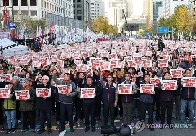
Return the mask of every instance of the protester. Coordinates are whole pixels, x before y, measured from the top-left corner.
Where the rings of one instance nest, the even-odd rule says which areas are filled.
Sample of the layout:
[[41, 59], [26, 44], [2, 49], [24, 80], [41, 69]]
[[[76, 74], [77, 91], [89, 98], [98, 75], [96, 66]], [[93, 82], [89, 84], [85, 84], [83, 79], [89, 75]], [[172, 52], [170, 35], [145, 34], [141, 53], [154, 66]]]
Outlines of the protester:
[[[192, 124], [193, 124], [194, 118], [194, 111], [195, 113], [194, 108], [195, 87], [196, 86], [192, 87], [187, 87], [183, 86], [181, 92], [181, 123], [183, 123], [184, 125], [185, 121], [185, 115], [186, 109], [188, 106], [189, 118], [189, 123]], [[191, 70], [187, 69], [186, 71], [185, 69], [185, 74], [184, 76], [189, 78], [192, 77]]]
[[51, 118], [52, 104], [52, 97], [54, 97], [55, 88], [47, 83], [49, 83], [49, 77], [46, 75], [45, 74], [42, 78], [42, 84], [38, 85], [37, 85], [36, 89], [38, 88], [42, 88], [51, 89], [51, 93], [50, 97], [45, 97], [47, 96], [41, 97], [36, 97], [36, 110], [40, 112], [40, 125], [41, 125], [39, 130], [38, 133], [38, 134], [42, 134], [45, 130], [45, 115], [47, 119], [47, 130], [48, 134], [52, 133], [51, 127], [52, 128], [51, 122]]
[[60, 110], [60, 115], [61, 113], [60, 117], [61, 121], [60, 119], [60, 127], [61, 127], [59, 131], [60, 132], [64, 131], [65, 129], [65, 114], [67, 110], [67, 115], [69, 119], [69, 124], [71, 133], [72, 132], [74, 132], [73, 124], [74, 126], [73, 117], [73, 97], [77, 94], [76, 90], [76, 86], [75, 83], [70, 80], [70, 74], [66, 73], [65, 73], [64, 77], [64, 81], [61, 81], [57, 80], [56, 74], [54, 71], [53, 76], [53, 80], [56, 84], [61, 85], [71, 85], [71, 89], [69, 93], [65, 94], [60, 94], [59, 92], [58, 96], [59, 94]]
[[[141, 111], [140, 117], [140, 121], [145, 122], [146, 111], [148, 111], [149, 118], [148, 119], [148, 123], [150, 126], [150, 131], [154, 131], [154, 127], [152, 127], [153, 121], [153, 106], [154, 98], [154, 94], [142, 94], [144, 93], [140, 94], [140, 113]], [[150, 84], [150, 76], [149, 74], [145, 74], [144, 76], [144, 80], [143, 84]]]
[[19, 82], [19, 78], [15, 76], [16, 77], [13, 77], [11, 86], [8, 86], [9, 89], [11, 89], [10, 96], [10, 98], [8, 98], [4, 99], [4, 104], [5, 114], [7, 118], [7, 121], [8, 129], [6, 133], [7, 134], [11, 133], [15, 133], [16, 125], [17, 121], [16, 123], [17, 119], [16, 121], [16, 103], [15, 90], [22, 90], [23, 88], [21, 84]]
[[[94, 98], [84, 98], [83, 101], [84, 114], [85, 120], [85, 127], [86, 125], [85, 132], [86, 132], [90, 129], [89, 124], [90, 126], [89, 120], [89, 116], [91, 119], [91, 124], [92, 132], [95, 132], [95, 126], [96, 122], [95, 117], [95, 109], [96, 109], [95, 105], [96, 99]], [[85, 86], [84, 84], [84, 88], [95, 88], [95, 96], [98, 92], [96, 87], [93, 83], [93, 81], [92, 77], [87, 77], [87, 82]]]
[[29, 124], [30, 126], [30, 130], [31, 132], [35, 132], [35, 107], [34, 109], [35, 101], [35, 91], [32, 86], [32, 82], [30, 78], [26, 78], [24, 83], [23, 86], [25, 90], [29, 90], [30, 98], [31, 99], [25, 99], [20, 101], [20, 111], [22, 112], [23, 118], [23, 130], [24, 132], [28, 132], [29, 130]]
[[104, 114], [104, 125], [107, 126], [108, 126], [108, 114], [110, 111], [111, 122], [111, 126], [114, 127], [114, 122], [115, 118], [114, 113], [114, 107], [118, 106], [117, 105], [118, 99], [117, 85], [113, 82], [113, 78], [112, 74], [108, 74], [107, 79], [107, 83], [105, 80], [104, 82], [101, 76], [101, 81], [103, 88], [102, 100], [103, 104]]
[[[130, 125], [132, 120], [132, 115], [133, 111], [132, 113], [133, 105], [134, 95], [132, 94], [123, 94], [121, 95], [121, 99], [123, 110], [123, 124], [126, 125]], [[130, 73], [125, 73], [125, 81], [120, 84], [128, 84], [132, 85], [132, 90], [135, 94], [136, 92], [136, 87], [134, 83], [135, 82], [132, 82]]]
[[[165, 113], [167, 110], [167, 123], [170, 129], [173, 129], [172, 122], [172, 116], [173, 104], [174, 92], [177, 90], [178, 86], [176, 84], [175, 88], [177, 88], [174, 90], [170, 90], [164, 89], [164, 86], [160, 84], [160, 86], [159, 86], [161, 89], [160, 95], [161, 113], [161, 126], [162, 124], [161, 128], [164, 128], [165, 120]], [[164, 80], [172, 80], [170, 73], [166, 72], [164, 75]]]
[[[189, 86], [185, 85], [193, 82], [189, 79], [194, 78], [196, 74], [195, 65], [195, 43], [190, 41], [183, 41], [177, 42], [161, 39], [159, 46], [157, 41], [142, 39], [137, 39], [133, 41], [103, 41], [95, 43], [92, 41], [85, 41], [85, 43], [75, 43], [70, 46], [66, 44], [54, 46], [50, 45], [45, 46], [40, 44], [40, 52], [28, 52], [27, 54], [1, 57], [0, 72], [0, 88], [3, 89], [12, 82], [12, 77], [15, 81], [16, 74], [20, 77], [17, 82], [28, 84], [26, 88], [32, 92], [33, 88], [36, 95], [35, 89], [50, 88], [52, 92], [51, 97], [43, 98], [39, 97], [35, 97], [35, 102], [30, 100], [34, 99], [32, 93], [29, 100], [15, 100], [14, 95], [11, 95], [13, 100], [7, 99], [15, 104], [17, 101], [17, 105], [13, 105], [12, 110], [16, 112], [16, 119], [23, 122], [23, 129], [28, 129], [26, 125], [30, 125], [30, 129], [34, 129], [34, 122], [29, 120], [33, 118], [24, 116], [27, 111], [31, 114], [35, 112], [40, 115], [41, 127], [38, 133], [44, 133], [44, 124], [47, 120], [48, 133], [51, 133], [51, 116], [56, 115], [56, 123], [61, 125], [59, 132], [65, 131], [65, 123], [69, 124], [71, 132], [74, 132], [74, 120], [80, 128], [84, 123], [87, 129], [94, 126], [94, 115], [97, 123], [100, 123], [104, 115], [104, 125], [108, 125], [108, 118], [111, 117], [111, 125], [114, 126], [114, 119], [123, 119], [123, 124], [129, 125], [132, 119], [140, 118], [140, 121], [144, 122], [146, 118], [146, 111], [148, 111], [148, 124], [153, 127], [153, 111], [155, 111], [155, 119], [164, 123], [165, 110], [168, 109], [167, 123], [172, 124], [173, 118], [170, 117], [173, 113], [176, 119], [181, 118], [181, 123], [186, 123], [186, 117], [189, 117], [189, 123], [194, 124], [194, 110], [193, 105], [195, 97], [195, 85]], [[153, 94], [143, 93], [140, 84], [151, 84], [152, 78], [157, 78], [161, 83], [168, 74], [172, 77], [178, 75], [178, 77], [171, 80], [177, 80], [178, 89], [174, 91], [170, 89], [168, 93], [155, 85]], [[92, 86], [96, 88], [96, 95], [91, 105], [80, 98], [81, 88], [87, 87], [87, 77], [92, 77], [93, 82]], [[137, 93], [131, 95], [118, 95], [117, 88], [122, 82], [132, 84], [136, 87]], [[58, 89], [60, 85], [71, 85], [70, 93], [62, 94]], [[4, 107], [2, 112], [0, 108], [0, 125], [3, 129], [4, 117], [4, 113], [11, 112]], [[92, 114], [91, 124], [87, 118], [89, 112], [85, 112], [86, 108], [95, 110], [95, 114]], [[1, 91], [0, 104], [6, 106], [7, 100]], [[13, 124], [10, 128], [14, 132], [16, 122], [8, 120], [8, 125]], [[27, 103], [36, 105], [31, 105], [22, 110]], [[170, 111], [175, 104], [175, 111]], [[18, 86], [17, 88], [10, 90], [19, 90]], [[162, 97], [168, 94], [171, 96]], [[172, 69], [177, 72], [172, 73]], [[191, 70], [191, 75], [187, 72]], [[127, 117], [126, 110], [129, 114]], [[166, 98], [174, 98], [169, 100]], [[85, 122], [81, 121], [85, 118]], [[39, 123], [35, 120], [35, 124]], [[10, 129], [7, 133], [11, 133]], [[189, 82], [184, 84], [184, 81]], [[24, 90], [25, 88], [19, 88]], [[127, 106], [133, 108], [127, 108]]]

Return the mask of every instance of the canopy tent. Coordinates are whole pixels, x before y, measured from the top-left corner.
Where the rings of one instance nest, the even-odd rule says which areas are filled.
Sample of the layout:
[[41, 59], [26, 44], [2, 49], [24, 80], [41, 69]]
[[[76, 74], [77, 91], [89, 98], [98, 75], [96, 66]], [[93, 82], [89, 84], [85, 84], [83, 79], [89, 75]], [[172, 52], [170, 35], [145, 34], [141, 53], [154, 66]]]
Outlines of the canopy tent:
[[11, 56], [18, 54], [21, 54], [22, 55], [28, 52], [28, 48], [27, 46], [19, 45], [16, 43], [8, 39], [1, 39], [0, 42], [0, 47], [2, 55], [2, 57]]

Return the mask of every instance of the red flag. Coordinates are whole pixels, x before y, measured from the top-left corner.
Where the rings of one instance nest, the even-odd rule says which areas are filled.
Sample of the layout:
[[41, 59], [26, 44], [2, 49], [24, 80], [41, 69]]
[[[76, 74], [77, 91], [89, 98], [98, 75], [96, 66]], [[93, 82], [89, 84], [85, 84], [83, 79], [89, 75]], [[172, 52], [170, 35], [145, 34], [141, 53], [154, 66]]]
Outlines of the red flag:
[[4, 11], [4, 22], [5, 20], [7, 27], [8, 25], [8, 13], [6, 5], [6, 4], [5, 2]]

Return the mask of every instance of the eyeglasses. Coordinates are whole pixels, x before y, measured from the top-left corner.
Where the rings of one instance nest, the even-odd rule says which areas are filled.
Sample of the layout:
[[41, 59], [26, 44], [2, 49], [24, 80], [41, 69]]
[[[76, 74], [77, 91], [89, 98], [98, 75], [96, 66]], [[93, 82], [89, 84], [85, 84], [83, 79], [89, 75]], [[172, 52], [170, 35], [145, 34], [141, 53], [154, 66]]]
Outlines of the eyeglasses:
[[47, 79], [41, 79], [44, 80], [49, 80]]

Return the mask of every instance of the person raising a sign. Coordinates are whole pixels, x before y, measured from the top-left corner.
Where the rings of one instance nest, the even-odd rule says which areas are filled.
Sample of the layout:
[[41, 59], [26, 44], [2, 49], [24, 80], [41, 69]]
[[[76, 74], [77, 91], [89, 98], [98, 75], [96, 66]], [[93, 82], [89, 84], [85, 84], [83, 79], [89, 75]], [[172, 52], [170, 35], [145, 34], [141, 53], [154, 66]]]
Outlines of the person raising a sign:
[[40, 118], [41, 124], [40, 128], [38, 132], [38, 134], [42, 134], [45, 130], [45, 125], [44, 127], [45, 121], [45, 115], [47, 118], [47, 130], [48, 134], [52, 133], [51, 126], [52, 128], [51, 123], [51, 118], [52, 104], [52, 100], [54, 96], [55, 87], [48, 84], [49, 82], [49, 77], [46, 75], [45, 74], [42, 78], [42, 84], [38, 85], [36, 88], [36, 93], [37, 97], [36, 98], [36, 102], [35, 106], [36, 110], [40, 112]]
[[35, 98], [35, 91], [32, 86], [32, 82], [30, 78], [26, 78], [24, 84], [23, 82], [23, 86], [25, 90], [29, 90], [30, 98], [31, 99], [24, 99], [20, 100], [20, 111], [22, 112], [23, 118], [23, 131], [26, 132], [29, 130], [28, 126], [30, 125], [31, 132], [35, 132], [35, 114], [34, 116], [35, 112], [34, 110]]
[[[148, 111], [149, 118], [148, 119], [148, 124], [152, 125], [153, 123], [153, 106], [154, 98], [154, 94], [144, 93], [140, 93], [140, 113], [141, 111], [140, 117], [140, 121], [144, 123], [145, 121], [146, 110], [147, 111]], [[144, 76], [144, 82], [142, 84], [150, 84], [150, 74], [146, 73]], [[154, 128], [150, 126], [150, 131], [154, 131]], [[153, 92], [155, 90], [149, 90]], [[140, 92], [141, 90], [141, 85], [140, 86]]]
[[4, 106], [5, 114], [7, 118], [8, 129], [6, 133], [7, 134], [11, 133], [15, 133], [16, 125], [16, 103], [15, 90], [22, 90], [23, 88], [24, 87], [20, 84], [19, 79], [19, 77], [15, 76], [12, 79], [11, 83], [13, 84], [10, 86], [8, 86], [8, 89], [10, 89], [10, 98], [5, 98], [4, 101]]
[[188, 106], [189, 118], [189, 123], [192, 124], [193, 124], [194, 118], [194, 105], [195, 89], [195, 80], [194, 82], [195, 79], [192, 80], [193, 81], [192, 84], [190, 79], [189, 81], [188, 79], [186, 84], [184, 78], [192, 79], [191, 78], [192, 76], [190, 68], [189, 70], [188, 68], [185, 72], [185, 77], [181, 80], [183, 81], [182, 83], [184, 82], [181, 92], [181, 123], [185, 123], [186, 122], [185, 117], [186, 109]]
[[73, 116], [73, 98], [76, 94], [77, 96], [77, 89], [75, 83], [71, 81], [70, 76], [70, 74], [69, 73], [65, 73], [64, 76], [64, 81], [61, 81], [57, 79], [56, 73], [54, 70], [52, 78], [55, 83], [59, 85], [64, 85], [65, 90], [61, 91], [58, 90], [59, 99], [58, 97], [60, 104], [60, 119], [61, 117], [60, 123], [60, 127], [61, 127], [59, 131], [59, 133], [63, 132], [65, 129], [65, 116], [66, 112], [67, 112], [69, 120], [70, 130], [72, 132], [74, 132], [73, 125], [74, 125]]
[[[177, 87], [177, 83], [175, 87], [176, 88], [175, 90], [171, 89], [171, 90], [168, 88], [164, 87], [164, 85], [160, 83], [159, 84], [159, 88], [161, 89], [160, 96], [161, 113], [161, 129], [165, 128], [164, 127], [165, 119], [165, 113], [167, 109], [167, 123], [170, 129], [172, 129], [173, 128], [171, 120], [172, 120], [172, 114], [173, 106], [173, 102], [175, 91], [177, 91], [178, 85]], [[162, 79], [167, 80], [173, 81], [172, 80], [172, 78], [169, 72], [167, 72], [164, 74], [164, 78]], [[170, 85], [169, 82], [168, 84]]]
[[[96, 86], [93, 84], [93, 80], [92, 77], [87, 77], [87, 83], [84, 85], [84, 89], [87, 89], [87, 91], [83, 90], [85, 91], [80, 91], [82, 92], [80, 93], [84, 93], [87, 97], [84, 98], [83, 101], [84, 114], [85, 118], [85, 127], [86, 125], [85, 132], [86, 132], [90, 129], [89, 124], [90, 126], [89, 120], [89, 116], [91, 116], [91, 124], [92, 132], [95, 132], [95, 122], [96, 124], [95, 117], [95, 110], [96, 106], [95, 106], [96, 104], [95, 103], [96, 101], [95, 96], [97, 92]], [[91, 93], [90, 91], [94, 90], [93, 89], [95, 90], [94, 94]], [[90, 96], [89, 97], [91, 98], [88, 98], [88, 94], [89, 95], [93, 95], [93, 98]], [[89, 88], [91, 89], [93, 90], [89, 90]], [[84, 94], [82, 94], [80, 94], [82, 95]], [[90, 92], [87, 92], [88, 91]], [[88, 93], [85, 93], [86, 92]]]
[[118, 100], [117, 83], [116, 85], [113, 81], [113, 77], [112, 74], [108, 74], [107, 77], [107, 82], [105, 81], [103, 81], [102, 74], [101, 72], [101, 75], [100, 80], [103, 87], [102, 99], [104, 112], [104, 126], [108, 126], [108, 114], [110, 109], [111, 122], [111, 126], [114, 127], [114, 118], [115, 120], [114, 111], [114, 107], [118, 106], [117, 105]]
[[131, 123], [132, 117], [132, 110], [134, 97], [133, 92], [135, 93], [136, 91], [136, 87], [134, 82], [132, 82], [131, 78], [131, 74], [127, 72], [126, 74], [125, 72], [125, 81], [120, 84], [132, 85], [130, 86], [133, 87], [129, 89], [132, 91], [128, 92], [131, 94], [123, 94], [121, 91], [121, 99], [123, 110], [123, 124], [125, 125], [129, 125]]

